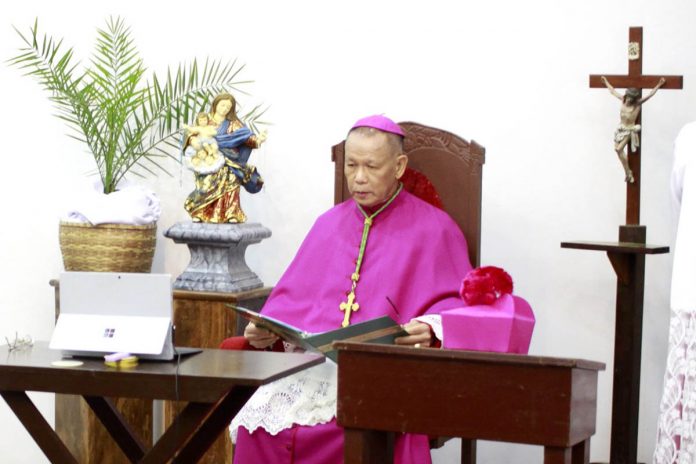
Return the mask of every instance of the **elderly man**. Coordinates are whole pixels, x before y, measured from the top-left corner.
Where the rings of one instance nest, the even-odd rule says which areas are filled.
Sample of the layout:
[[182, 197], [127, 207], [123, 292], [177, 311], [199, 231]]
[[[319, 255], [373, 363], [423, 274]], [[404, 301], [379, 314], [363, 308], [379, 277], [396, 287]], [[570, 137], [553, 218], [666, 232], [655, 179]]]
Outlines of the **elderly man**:
[[[358, 121], [348, 133], [345, 148], [345, 174], [352, 199], [336, 206], [318, 218], [292, 262], [270, 296], [261, 312], [310, 332], [322, 332], [387, 315], [403, 324], [409, 335], [395, 339], [399, 345], [432, 346], [442, 336], [438, 312], [461, 306], [458, 289], [463, 277], [471, 268], [463, 233], [447, 214], [404, 191], [399, 181], [408, 163], [403, 151], [403, 130], [385, 116], [371, 116]], [[232, 422], [232, 430], [237, 432], [234, 463], [340, 463], [343, 459], [343, 432], [336, 422], [336, 364], [328, 362], [260, 388]], [[395, 463], [430, 463], [427, 436], [406, 434], [396, 438]], [[244, 334], [249, 343], [256, 348], [267, 348], [279, 342], [274, 335], [250, 323]]]

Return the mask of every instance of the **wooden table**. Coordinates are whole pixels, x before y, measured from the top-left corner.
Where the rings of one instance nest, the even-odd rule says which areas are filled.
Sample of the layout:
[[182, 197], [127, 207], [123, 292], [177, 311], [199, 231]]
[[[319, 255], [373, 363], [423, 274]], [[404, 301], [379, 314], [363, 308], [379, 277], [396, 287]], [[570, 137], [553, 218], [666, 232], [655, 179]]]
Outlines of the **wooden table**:
[[[272, 289], [265, 287], [237, 293], [198, 292], [181, 290], [173, 290], [173, 316], [176, 329], [175, 345], [202, 348], [218, 348], [222, 339], [242, 334], [246, 323], [238, 320], [235, 313], [228, 308], [227, 304], [240, 305], [256, 311], [261, 309]], [[83, 464], [124, 464], [130, 462], [117, 445], [81, 396], [58, 394], [55, 401], [55, 430], [77, 460]], [[153, 433], [153, 415], [158, 424], [169, 425], [178, 411], [171, 411], [172, 402], [165, 402], [163, 418], [154, 414], [152, 401], [134, 398], [119, 398], [114, 401], [117, 409], [128, 422], [141, 440], [151, 445]], [[210, 464], [227, 460], [232, 454], [232, 444], [228, 433], [222, 433], [199, 462]], [[55, 290], [55, 312], [57, 320], [60, 309], [60, 280], [53, 279], [48, 282]]]
[[[183, 357], [179, 365], [175, 362], [142, 362], [137, 367], [121, 370], [107, 367], [98, 359], [81, 359], [85, 363], [78, 367], [55, 367], [50, 363], [61, 359], [60, 352], [48, 349], [46, 342], [38, 342], [32, 348], [9, 352], [7, 346], [0, 346], [0, 393], [13, 411], [52, 463], [78, 463], [29, 398], [26, 391], [54, 392], [82, 395], [132, 463], [164, 463], [171, 459], [176, 463], [191, 463], [196, 462], [256, 389], [261, 385], [323, 362], [324, 358], [316, 355], [241, 351], [207, 350], [195, 355]], [[188, 401], [188, 404], [156, 444], [150, 450], [137, 437], [112, 404], [111, 397], [126, 397]]]
[[439, 436], [464, 438], [462, 462], [475, 462], [475, 443], [471, 441], [478, 439], [540, 445], [544, 447], [544, 464], [579, 464], [589, 462], [590, 437], [595, 431], [598, 371], [605, 368], [604, 364], [585, 360], [433, 349], [337, 342], [339, 353], [337, 421], [345, 430], [345, 464], [393, 462], [393, 432], [409, 432]]

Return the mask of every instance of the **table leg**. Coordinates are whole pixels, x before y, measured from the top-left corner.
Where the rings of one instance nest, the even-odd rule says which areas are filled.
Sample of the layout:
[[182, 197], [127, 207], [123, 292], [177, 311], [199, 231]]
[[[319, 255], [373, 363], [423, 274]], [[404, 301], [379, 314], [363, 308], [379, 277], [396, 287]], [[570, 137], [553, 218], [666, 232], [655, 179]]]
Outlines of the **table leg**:
[[144, 457], [140, 462], [143, 464], [158, 464], [166, 462], [174, 458], [176, 454], [188, 441], [210, 412], [212, 405], [208, 403], [200, 403], [192, 402], [187, 404], [181, 413], [177, 416], [169, 427], [153, 447]]
[[589, 438], [577, 444], [572, 447], [572, 464], [589, 464], [590, 456], [590, 438]]
[[572, 448], [565, 448], [545, 446], [544, 451], [544, 464], [571, 464]]
[[461, 464], [476, 464], [476, 440], [471, 439], [467, 439], [461, 438]]
[[94, 412], [97, 417], [102, 423], [111, 436], [131, 462], [135, 463], [141, 460], [146, 453], [147, 448], [138, 437], [117, 409], [111, 400], [102, 397], [90, 396], [84, 395], [84, 399]]
[[393, 462], [394, 438], [394, 433], [372, 430], [344, 428], [344, 464], [380, 464]]
[[0, 391], [0, 395], [4, 398], [10, 408], [22, 423], [37, 444], [52, 463], [78, 464], [77, 461], [68, 449], [42, 415], [25, 392], [15, 391]]
[[182, 411], [174, 420], [162, 437], [140, 462], [142, 464], [157, 464], [171, 460], [175, 463], [190, 463], [197, 462], [220, 433], [228, 424], [257, 388], [255, 387], [235, 387], [215, 403], [200, 403], [192, 402], [187, 404]]
[[190, 439], [173, 460], [173, 464], [181, 463], [183, 464], [197, 462], [217, 439], [223, 431], [227, 429], [231, 421], [256, 390], [256, 387], [236, 387], [225, 395], [222, 399], [212, 407], [210, 413], [205, 422], [195, 432]]

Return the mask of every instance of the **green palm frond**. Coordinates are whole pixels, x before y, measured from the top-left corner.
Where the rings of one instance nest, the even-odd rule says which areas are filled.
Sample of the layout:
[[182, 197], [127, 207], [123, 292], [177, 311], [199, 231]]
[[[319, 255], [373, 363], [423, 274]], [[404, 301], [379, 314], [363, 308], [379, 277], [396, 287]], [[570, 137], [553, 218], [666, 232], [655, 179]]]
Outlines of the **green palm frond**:
[[[242, 87], [252, 81], [241, 80], [239, 76], [244, 67], [235, 60], [229, 62], [207, 59], [201, 67], [195, 59], [191, 64], [178, 66], [175, 71], [168, 69], [164, 81], [153, 73], [150, 79], [144, 82], [146, 69], [135, 46], [129, 29], [121, 18], [108, 18], [105, 29], [98, 29], [95, 49], [90, 60], [90, 66], [81, 71], [75, 62], [73, 48], [63, 50], [62, 41], [46, 35], [39, 36], [37, 19], [27, 37], [15, 28], [24, 44], [17, 56], [7, 60], [9, 64], [38, 79], [40, 85], [50, 93], [50, 98], [57, 110], [57, 116], [69, 126], [71, 137], [87, 144], [94, 158], [104, 186], [104, 194], [113, 192], [121, 179], [128, 173], [143, 175], [139, 170], [151, 175], [165, 171], [162, 161], [170, 158], [177, 160], [180, 143], [180, 127], [193, 121], [195, 114], [206, 109], [213, 97], [222, 92], [246, 93]], [[257, 106], [240, 117], [257, 133], [257, 124], [265, 124], [258, 119], [266, 111]]]
[[248, 112], [240, 116], [240, 117], [249, 127], [254, 133], [259, 133], [258, 125], [267, 125], [271, 124], [260, 119], [266, 112], [269, 108], [268, 107], [264, 108], [259, 104], [253, 108]]

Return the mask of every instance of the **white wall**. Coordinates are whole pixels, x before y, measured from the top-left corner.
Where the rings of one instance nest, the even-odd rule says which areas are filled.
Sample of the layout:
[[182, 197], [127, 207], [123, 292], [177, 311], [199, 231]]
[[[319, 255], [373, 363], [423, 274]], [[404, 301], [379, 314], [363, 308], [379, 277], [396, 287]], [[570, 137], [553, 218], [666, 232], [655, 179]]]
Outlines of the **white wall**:
[[[37, 15], [43, 30], [63, 37], [85, 62], [91, 53], [96, 29], [111, 14], [124, 16], [149, 69], [159, 71], [193, 57], [238, 58], [247, 64], [244, 76], [257, 81], [247, 89], [259, 100], [271, 105], [266, 119], [273, 121], [268, 142], [252, 156], [268, 183], [262, 193], [242, 200], [249, 217], [273, 229], [273, 237], [247, 251], [249, 264], [269, 286], [274, 284], [316, 216], [331, 205], [333, 176], [329, 147], [341, 139], [355, 118], [381, 112], [397, 120], [413, 120], [449, 130], [485, 145], [482, 263], [503, 266], [515, 279], [517, 293], [529, 299], [538, 319], [531, 354], [587, 358], [607, 363], [607, 371], [600, 375], [597, 433], [592, 441], [592, 460], [608, 460], [613, 343], [615, 276], [604, 253], [560, 249], [561, 240], [615, 241], [625, 208], [623, 174], [612, 148], [612, 134], [618, 119], [619, 103], [604, 90], [587, 88], [589, 73], [625, 74], [628, 27], [644, 26], [644, 73], [684, 74], [685, 90], [660, 92], [644, 109], [642, 223], [648, 226], [648, 243], [671, 245], [673, 225], [668, 194], [672, 143], [680, 127], [696, 117], [693, 109], [696, 54], [695, 4], [684, 0], [599, 2], [515, 1], [343, 2], [282, 1], [141, 2], [56, 2], [28, 0], [7, 7], [0, 23], [0, 56], [4, 61], [15, 53], [19, 40], [11, 25], [26, 31]], [[29, 333], [36, 339], [48, 339], [52, 330], [53, 298], [48, 282], [62, 270], [56, 223], [68, 197], [93, 167], [86, 149], [65, 136], [65, 126], [53, 116], [49, 101], [36, 83], [3, 64], [0, 68], [1, 126], [5, 131], [0, 187], [4, 217], [0, 235], [0, 336]], [[647, 258], [639, 445], [639, 460], [651, 460], [666, 351], [671, 254]], [[5, 462], [34, 463], [45, 459], [4, 403], [0, 401], [0, 429], [17, 431], [0, 435], [0, 448]], [[175, 222], [187, 219], [182, 203], [193, 182], [186, 171], [181, 177], [149, 180], [164, 201], [160, 233]], [[480, 446], [479, 463], [532, 462], [541, 458], [540, 448], [486, 443]], [[154, 272], [181, 273], [189, 257], [185, 248], [159, 236]], [[39, 408], [52, 420], [52, 395], [38, 395]], [[437, 452], [437, 462], [454, 462], [455, 449]]]

